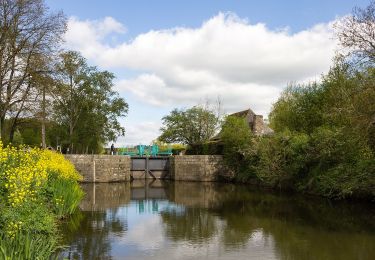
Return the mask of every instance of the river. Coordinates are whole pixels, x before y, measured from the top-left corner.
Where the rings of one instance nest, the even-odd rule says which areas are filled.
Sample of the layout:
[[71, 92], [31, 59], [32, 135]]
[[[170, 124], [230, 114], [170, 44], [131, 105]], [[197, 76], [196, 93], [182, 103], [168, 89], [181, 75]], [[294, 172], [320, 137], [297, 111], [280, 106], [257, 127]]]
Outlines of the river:
[[80, 206], [80, 210], [65, 223], [61, 224], [60, 228], [63, 235], [61, 243], [66, 246], [59, 254], [60, 258], [75, 259], [150, 259], [156, 260], [183, 259], [309, 259], [313, 260], [328, 259], [375, 259], [375, 204], [333, 201], [318, 198], [253, 189], [244, 185], [210, 183], [143, 181], [128, 183], [102, 183], [82, 185], [86, 195]]

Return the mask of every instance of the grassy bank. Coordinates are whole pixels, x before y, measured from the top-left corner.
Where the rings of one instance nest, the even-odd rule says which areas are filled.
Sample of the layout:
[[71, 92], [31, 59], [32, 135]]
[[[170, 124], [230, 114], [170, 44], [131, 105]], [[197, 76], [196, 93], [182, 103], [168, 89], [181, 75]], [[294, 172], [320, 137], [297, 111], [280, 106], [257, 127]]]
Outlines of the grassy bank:
[[59, 234], [57, 233], [56, 222], [60, 219], [66, 217], [76, 209], [84, 194], [77, 183], [82, 178], [75, 170], [73, 165], [60, 154], [50, 151], [37, 149], [4, 147], [0, 141], [0, 259], [47, 259], [56, 250]]

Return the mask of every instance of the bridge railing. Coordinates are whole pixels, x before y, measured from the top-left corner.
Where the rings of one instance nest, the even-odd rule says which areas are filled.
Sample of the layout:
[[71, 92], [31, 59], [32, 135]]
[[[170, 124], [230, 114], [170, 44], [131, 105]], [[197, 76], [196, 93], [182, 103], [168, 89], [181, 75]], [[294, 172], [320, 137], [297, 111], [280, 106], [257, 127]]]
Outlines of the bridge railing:
[[173, 154], [171, 149], [173, 148], [169, 147], [166, 149], [160, 149], [158, 145], [149, 145], [151, 146], [143, 145], [137, 145], [136, 147], [128, 148], [119, 148], [118, 150], [118, 154], [120, 155], [139, 156], [169, 156]]

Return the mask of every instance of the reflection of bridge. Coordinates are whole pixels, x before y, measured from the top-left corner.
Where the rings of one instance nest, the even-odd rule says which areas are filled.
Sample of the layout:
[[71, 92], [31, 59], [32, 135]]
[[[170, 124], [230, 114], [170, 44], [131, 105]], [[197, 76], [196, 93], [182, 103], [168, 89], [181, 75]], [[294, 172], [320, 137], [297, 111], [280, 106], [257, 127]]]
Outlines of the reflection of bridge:
[[138, 200], [157, 199], [159, 200], [164, 199], [168, 199], [166, 185], [162, 181], [154, 180], [149, 181], [139, 180], [134, 180], [131, 185], [131, 195], [130, 193], [131, 200]]
[[168, 200], [177, 204], [192, 207], [212, 208], [221, 203], [226, 196], [231, 193], [232, 185], [222, 185], [215, 183], [183, 182], [174, 182], [159, 180], [148, 179], [136, 180], [136, 179], [131, 182], [101, 183], [81, 184], [86, 195], [80, 205], [81, 210], [85, 211], [113, 209], [129, 204], [130, 201], [163, 200]]
[[80, 205], [81, 210], [85, 211], [98, 210], [103, 210], [111, 208], [117, 208], [126, 205], [132, 201], [136, 200], [137, 201], [153, 199], [160, 200], [170, 199], [169, 190], [170, 192], [169, 186], [170, 185], [161, 180], [133, 180], [132, 182], [102, 183], [82, 184], [82, 187], [86, 195]]

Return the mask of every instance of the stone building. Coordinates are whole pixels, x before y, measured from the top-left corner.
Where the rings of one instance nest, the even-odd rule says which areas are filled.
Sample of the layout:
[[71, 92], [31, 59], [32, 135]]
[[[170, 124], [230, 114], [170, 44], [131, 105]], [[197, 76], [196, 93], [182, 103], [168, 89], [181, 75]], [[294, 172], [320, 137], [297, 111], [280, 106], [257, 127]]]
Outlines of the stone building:
[[249, 107], [249, 109], [234, 113], [229, 116], [232, 116], [241, 117], [245, 118], [251, 131], [256, 135], [265, 135], [272, 134], [273, 130], [265, 123], [262, 115], [256, 115]]

